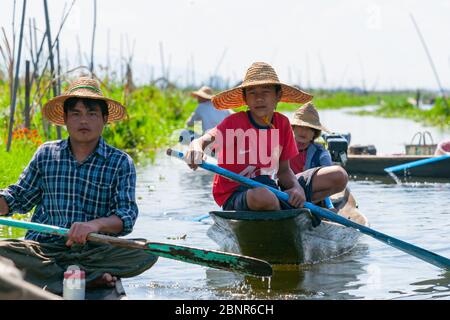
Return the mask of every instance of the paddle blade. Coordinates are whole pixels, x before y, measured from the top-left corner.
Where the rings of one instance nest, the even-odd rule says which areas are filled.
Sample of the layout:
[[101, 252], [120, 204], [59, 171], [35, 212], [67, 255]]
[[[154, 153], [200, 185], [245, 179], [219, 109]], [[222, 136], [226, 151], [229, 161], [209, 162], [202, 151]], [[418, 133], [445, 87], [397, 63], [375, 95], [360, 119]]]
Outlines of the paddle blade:
[[171, 244], [148, 242], [146, 245], [153, 254], [160, 256], [181, 261], [229, 271], [237, 272], [253, 276], [264, 277], [272, 276], [272, 268], [270, 264], [265, 261], [258, 259], [241, 255], [211, 250], [199, 249]]

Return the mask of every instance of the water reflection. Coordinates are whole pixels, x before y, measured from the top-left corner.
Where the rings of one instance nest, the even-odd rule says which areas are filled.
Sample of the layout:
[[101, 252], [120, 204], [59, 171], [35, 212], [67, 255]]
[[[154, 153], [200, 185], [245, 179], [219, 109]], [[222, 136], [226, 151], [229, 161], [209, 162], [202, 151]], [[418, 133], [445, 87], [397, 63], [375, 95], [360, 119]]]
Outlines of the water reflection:
[[437, 299], [437, 298], [441, 299], [445, 298], [450, 300], [450, 272], [444, 272], [439, 278], [435, 279], [430, 279], [417, 282], [411, 283], [412, 286], [419, 287], [413, 290], [413, 291], [417, 293], [421, 299], [428, 298]]
[[279, 265], [273, 267], [274, 272], [272, 277], [263, 279], [247, 276], [238, 275], [218, 270], [208, 269], [206, 272], [207, 280], [207, 284], [210, 290], [214, 290], [219, 297], [226, 297], [234, 299], [239, 299], [243, 297], [253, 299], [350, 299], [363, 298], [350, 293], [349, 290], [356, 290], [362, 285], [358, 280], [359, 275], [367, 273], [366, 266], [361, 260], [368, 252], [368, 247], [364, 244], [360, 244], [350, 253], [331, 260], [327, 262], [310, 265]]

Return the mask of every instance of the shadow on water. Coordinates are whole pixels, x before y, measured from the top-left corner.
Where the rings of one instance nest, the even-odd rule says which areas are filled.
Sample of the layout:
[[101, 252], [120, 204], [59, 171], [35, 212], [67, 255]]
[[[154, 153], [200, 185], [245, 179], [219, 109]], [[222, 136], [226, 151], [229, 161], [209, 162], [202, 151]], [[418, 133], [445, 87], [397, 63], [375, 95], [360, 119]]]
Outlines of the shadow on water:
[[422, 295], [431, 295], [430, 298], [436, 299], [443, 298], [450, 299], [450, 271], [443, 273], [440, 278], [436, 279], [432, 279], [416, 282], [410, 285], [421, 287], [414, 290], [416, 292]]
[[439, 278], [423, 280], [409, 284], [416, 288], [412, 291], [413, 293], [405, 295], [396, 299], [401, 300], [423, 300], [427, 299], [438, 300], [450, 300], [450, 271], [441, 274]]

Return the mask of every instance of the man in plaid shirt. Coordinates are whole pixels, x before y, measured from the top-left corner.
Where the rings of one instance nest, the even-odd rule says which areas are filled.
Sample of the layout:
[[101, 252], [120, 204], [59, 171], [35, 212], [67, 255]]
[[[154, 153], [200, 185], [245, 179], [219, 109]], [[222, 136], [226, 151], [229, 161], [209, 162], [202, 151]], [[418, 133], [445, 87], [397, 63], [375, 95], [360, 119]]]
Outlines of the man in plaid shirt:
[[[96, 81], [88, 78], [80, 78], [72, 84], [66, 93], [51, 100], [44, 106], [43, 115], [56, 125], [66, 125], [69, 135], [69, 139], [44, 143], [37, 151], [16, 184], [0, 191], [0, 215], [10, 215], [14, 212], [25, 213], [35, 208], [31, 221], [70, 229], [68, 238], [64, 240], [65, 248], [58, 247], [56, 251], [67, 254], [66, 250], [81, 252], [71, 248], [85, 246], [88, 233], [104, 233], [118, 236], [129, 234], [132, 230], [138, 215], [138, 208], [135, 201], [136, 172], [133, 161], [129, 155], [105, 143], [101, 136], [104, 125], [109, 122], [122, 119], [125, 115], [125, 108], [119, 103], [103, 96]], [[21, 250], [17, 251], [18, 241], [14, 240], [13, 251], [8, 241], [1, 241], [0, 253], [14, 261], [19, 268], [26, 269], [32, 276], [33, 272], [29, 270], [30, 265], [39, 265], [39, 261], [22, 261], [22, 254], [44, 250], [44, 256], [48, 258], [47, 251], [55, 251], [52, 245], [63, 240], [59, 237], [28, 230], [24, 241], [19, 241]], [[97, 284], [115, 285], [116, 277], [109, 272], [105, 272], [99, 276], [98, 268], [82, 261], [74, 261], [84, 266], [87, 272], [87, 279]], [[145, 252], [144, 259], [150, 266], [156, 262], [156, 258]], [[61, 267], [62, 263], [57, 258], [51, 261]], [[105, 251], [110, 259], [112, 252]], [[90, 269], [95, 276], [89, 277]], [[122, 260], [130, 261], [123, 255]], [[106, 253], [97, 258], [103, 259]], [[115, 266], [120, 262], [114, 261]], [[134, 255], [139, 254], [132, 250]], [[140, 269], [144, 268], [141, 263]]]

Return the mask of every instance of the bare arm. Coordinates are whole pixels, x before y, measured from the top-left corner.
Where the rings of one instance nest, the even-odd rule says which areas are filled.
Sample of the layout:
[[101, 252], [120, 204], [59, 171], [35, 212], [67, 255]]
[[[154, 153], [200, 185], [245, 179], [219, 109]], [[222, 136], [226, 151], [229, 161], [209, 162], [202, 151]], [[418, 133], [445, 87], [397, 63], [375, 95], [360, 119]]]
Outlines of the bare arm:
[[300, 185], [289, 165], [289, 160], [285, 160], [280, 162], [279, 170], [277, 175], [279, 180], [280, 185], [285, 189], [285, 191], [289, 196], [289, 203], [294, 207], [302, 207], [306, 199], [305, 193], [303, 189]]
[[89, 233], [99, 233], [118, 234], [122, 232], [123, 228], [123, 221], [116, 215], [110, 215], [112, 216], [97, 219], [86, 222], [78, 222], [73, 224], [69, 230], [68, 239], [66, 243], [67, 246], [70, 246], [74, 243], [79, 243], [84, 244], [86, 241]]
[[186, 154], [185, 159], [191, 169], [197, 170], [199, 164], [201, 164], [204, 158], [204, 151], [207, 146], [215, 141], [215, 136], [208, 132], [199, 138], [192, 141]]
[[190, 127], [194, 126], [194, 122], [198, 120], [202, 120], [201, 119], [198, 115], [196, 111], [194, 111], [186, 122], [186, 126], [189, 127]]
[[300, 186], [292, 170], [289, 165], [289, 161], [285, 160], [280, 162], [279, 170], [277, 175], [280, 183], [285, 189], [290, 189], [296, 187], [300, 188]]
[[3, 215], [7, 215], [9, 212], [9, 207], [6, 201], [3, 196], [0, 196], [0, 216]]

